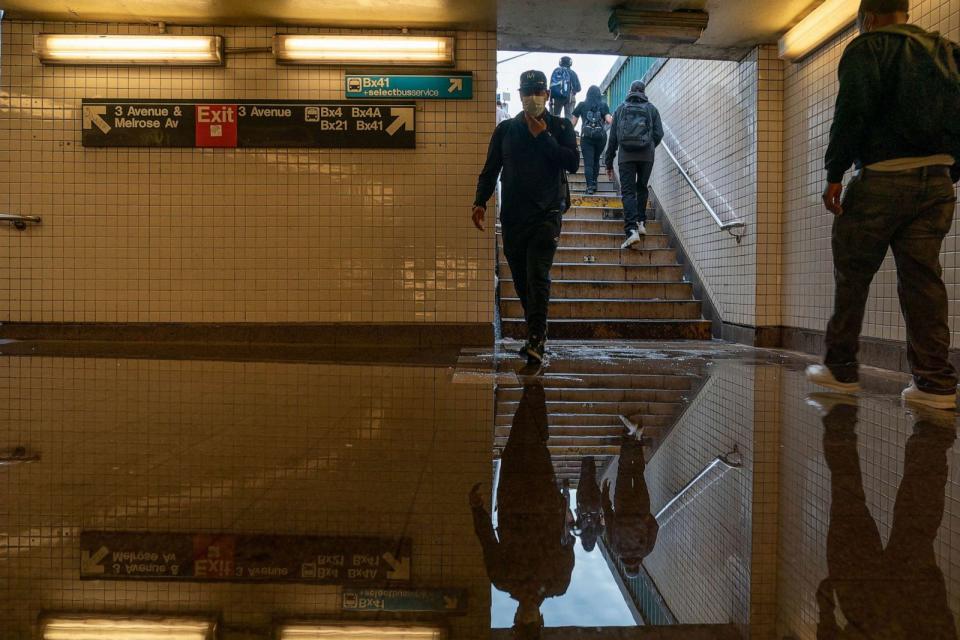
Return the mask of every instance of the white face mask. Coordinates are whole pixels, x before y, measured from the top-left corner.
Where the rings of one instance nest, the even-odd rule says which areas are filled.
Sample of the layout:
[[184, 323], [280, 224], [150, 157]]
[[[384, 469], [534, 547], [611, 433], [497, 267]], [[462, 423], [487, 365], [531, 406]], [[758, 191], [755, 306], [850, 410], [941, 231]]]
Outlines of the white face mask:
[[533, 117], [539, 117], [545, 110], [546, 100], [546, 96], [525, 96], [521, 98], [524, 112]]

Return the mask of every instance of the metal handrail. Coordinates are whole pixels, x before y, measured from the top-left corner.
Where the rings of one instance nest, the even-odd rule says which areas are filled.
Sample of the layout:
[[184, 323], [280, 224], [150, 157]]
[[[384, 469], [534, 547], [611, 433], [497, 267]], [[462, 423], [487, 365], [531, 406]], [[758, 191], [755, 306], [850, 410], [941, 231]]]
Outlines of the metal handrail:
[[735, 230], [741, 230], [745, 228], [745, 223], [739, 220], [728, 222], [724, 222], [719, 216], [710, 204], [676, 157], [666, 144], [661, 144], [662, 148], [673, 162], [683, 178], [692, 189], [697, 197], [710, 214], [721, 229], [731, 234], [740, 243], [745, 233], [736, 233]]
[[10, 223], [18, 230], [25, 230], [28, 224], [40, 224], [43, 219], [39, 216], [29, 216], [25, 215], [0, 213], [0, 222], [6, 222]]

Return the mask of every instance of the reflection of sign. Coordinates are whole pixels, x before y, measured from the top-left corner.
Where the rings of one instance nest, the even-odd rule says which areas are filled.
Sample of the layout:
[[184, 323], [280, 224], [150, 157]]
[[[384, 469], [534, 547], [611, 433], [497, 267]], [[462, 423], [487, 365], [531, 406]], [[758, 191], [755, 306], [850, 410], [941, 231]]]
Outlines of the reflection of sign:
[[346, 611], [369, 612], [374, 611], [397, 612], [434, 612], [454, 614], [466, 612], [466, 591], [458, 589], [366, 589], [344, 588], [342, 598], [342, 609]]
[[468, 73], [452, 75], [362, 75], [346, 77], [346, 98], [398, 99], [403, 100], [431, 99], [452, 100], [467, 100], [473, 98], [473, 75]]
[[411, 541], [370, 538], [168, 533], [104, 532], [81, 532], [80, 540], [81, 554], [80, 578], [122, 580], [162, 579], [216, 581], [296, 582], [360, 585], [374, 585], [410, 582]]
[[82, 143], [84, 147], [176, 147], [271, 148], [294, 147], [341, 148], [415, 148], [416, 110], [414, 104], [378, 104], [341, 101], [322, 102], [302, 101], [212, 101], [196, 102], [132, 100], [119, 102], [84, 99], [82, 109], [83, 124]]

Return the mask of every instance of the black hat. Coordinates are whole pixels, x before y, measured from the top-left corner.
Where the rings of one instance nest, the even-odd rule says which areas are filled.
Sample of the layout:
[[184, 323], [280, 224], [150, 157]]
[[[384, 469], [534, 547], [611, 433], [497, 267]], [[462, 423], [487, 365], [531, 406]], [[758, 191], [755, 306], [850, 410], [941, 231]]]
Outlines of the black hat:
[[560, 66], [567, 67], [571, 67], [572, 65], [572, 59], [568, 56], [563, 56], [560, 60]]
[[545, 91], [547, 88], [547, 80], [545, 74], [538, 70], [530, 70], [524, 72], [521, 76], [520, 91], [529, 92]]

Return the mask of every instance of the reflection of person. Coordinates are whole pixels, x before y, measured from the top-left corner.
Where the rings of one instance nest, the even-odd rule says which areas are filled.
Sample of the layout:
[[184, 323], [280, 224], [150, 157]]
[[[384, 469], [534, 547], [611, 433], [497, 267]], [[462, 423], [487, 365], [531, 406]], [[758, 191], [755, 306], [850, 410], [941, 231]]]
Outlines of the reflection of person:
[[[856, 400], [820, 403], [824, 411], [824, 454], [831, 473], [831, 506], [827, 545], [828, 576], [819, 586], [817, 597], [820, 613], [817, 637], [821, 640], [874, 638], [891, 639], [957, 640], [957, 630], [948, 603], [944, 577], [936, 563], [934, 543], [943, 515], [945, 503], [945, 485], [948, 477], [947, 454], [955, 438], [953, 422], [919, 417], [906, 446], [903, 478], [897, 493], [890, 536], [884, 549], [877, 526], [866, 504], [855, 430], [857, 415]], [[837, 620], [837, 608], [848, 623], [842, 629]]]
[[476, 485], [470, 493], [476, 535], [481, 543], [488, 577], [496, 588], [507, 593], [519, 603], [514, 622], [515, 638], [538, 638], [543, 624], [539, 608], [546, 598], [563, 595], [569, 587], [574, 563], [573, 539], [570, 535], [567, 519], [568, 503], [558, 485], [547, 444], [548, 432], [545, 396], [542, 384], [535, 382], [526, 385], [501, 458], [500, 476], [497, 496], [498, 528], [494, 530], [490, 516], [485, 510]]
[[579, 531], [582, 546], [588, 552], [593, 550], [599, 537], [603, 533], [602, 508], [602, 501], [596, 473], [596, 464], [593, 456], [585, 456], [581, 462], [581, 467], [576, 499], [577, 503], [576, 527]]
[[651, 504], [648, 489], [644, 478], [645, 464], [642, 441], [629, 436], [621, 446], [614, 498], [611, 503], [609, 481], [604, 483], [602, 494], [603, 508], [607, 542], [610, 550], [619, 557], [629, 577], [638, 576], [641, 560], [653, 550], [659, 529], [655, 516], [651, 512]]

